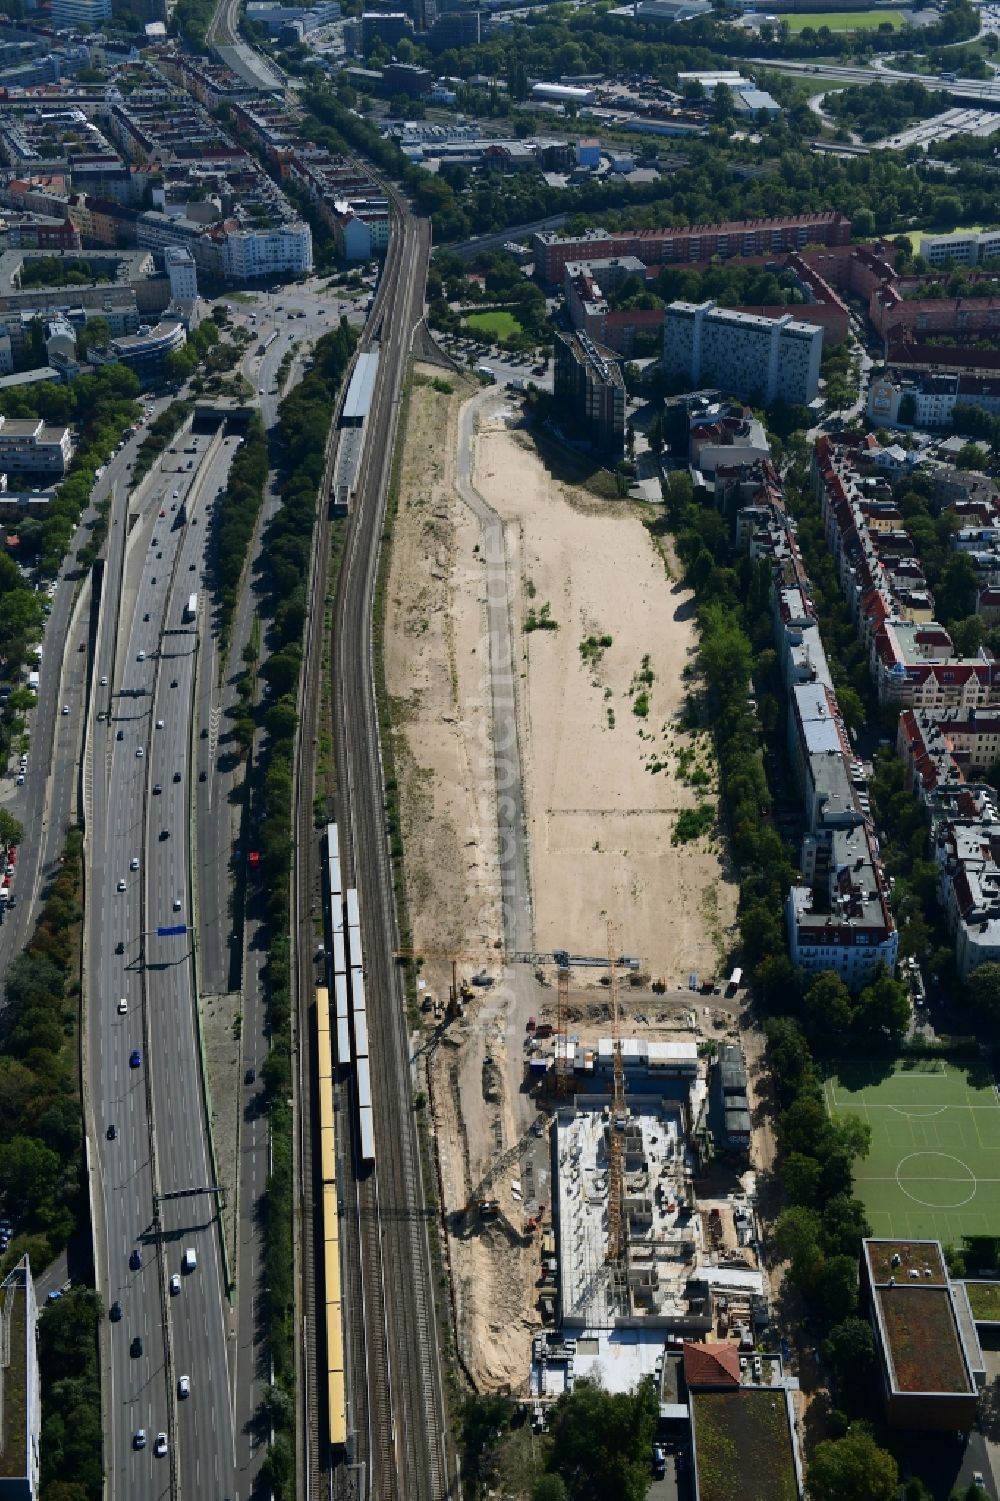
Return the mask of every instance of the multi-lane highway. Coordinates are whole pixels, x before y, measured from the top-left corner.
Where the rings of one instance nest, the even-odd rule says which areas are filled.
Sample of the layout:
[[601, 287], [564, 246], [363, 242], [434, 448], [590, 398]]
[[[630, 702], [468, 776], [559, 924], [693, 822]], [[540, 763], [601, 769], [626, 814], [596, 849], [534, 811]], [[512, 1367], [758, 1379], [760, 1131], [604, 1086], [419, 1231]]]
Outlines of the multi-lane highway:
[[[186, 1496], [233, 1496], [233, 1420], [224, 1288], [213, 1188], [201, 1086], [193, 960], [190, 813], [198, 733], [193, 714], [198, 632], [181, 618], [188, 594], [202, 588], [207, 512], [238, 440], [220, 435], [197, 440], [203, 454], [192, 471], [158, 474], [150, 503], [128, 536], [121, 593], [106, 596], [95, 664], [97, 709], [110, 702], [110, 718], [90, 724], [91, 794], [87, 939], [90, 1093], [101, 1134], [98, 1171], [104, 1214], [98, 1267], [109, 1306], [110, 1374], [106, 1460], [113, 1492], [134, 1497], [167, 1494], [171, 1480]], [[109, 587], [114, 583], [115, 532], [109, 548]], [[189, 1247], [197, 1264], [186, 1274], [181, 1263]], [[190, 1396], [178, 1397], [180, 1377], [190, 1377]], [[167, 1454], [154, 1452], [159, 1433], [167, 1434]], [[192, 1197], [153, 1198], [196, 1190]], [[157, 929], [173, 927], [183, 931], [159, 936]]]

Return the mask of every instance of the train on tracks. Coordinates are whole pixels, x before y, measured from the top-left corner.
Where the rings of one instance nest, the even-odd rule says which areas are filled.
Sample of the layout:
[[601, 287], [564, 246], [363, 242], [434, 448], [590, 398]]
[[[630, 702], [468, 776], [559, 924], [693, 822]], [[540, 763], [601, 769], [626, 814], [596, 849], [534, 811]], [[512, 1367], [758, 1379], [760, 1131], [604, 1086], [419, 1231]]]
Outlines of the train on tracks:
[[325, 1302], [325, 1322], [329, 1440], [332, 1448], [342, 1448], [346, 1442], [346, 1400], [342, 1311], [342, 1294], [336, 1168], [336, 1148], [333, 1091], [333, 1057], [330, 1024], [329, 992], [325, 986], [316, 991], [316, 1048], [320, 1135], [321, 1232], [323, 1247], [323, 1294]]
[[334, 1104], [334, 1068], [338, 1067], [345, 1082], [350, 1077], [353, 1115], [357, 1123], [357, 1164], [359, 1172], [368, 1171], [375, 1162], [375, 1151], [368, 1024], [357, 890], [343, 887], [337, 824], [329, 823], [324, 838], [325, 899], [328, 935], [328, 985], [316, 988], [316, 1058], [319, 1117], [320, 1170], [327, 1369], [328, 1431], [331, 1448], [338, 1449], [346, 1445], [347, 1429]]
[[338, 1065], [347, 1070], [353, 1069], [355, 1105], [358, 1128], [358, 1158], [361, 1165], [369, 1166], [375, 1162], [375, 1149], [368, 1024], [358, 894], [355, 888], [343, 888], [337, 823], [329, 823], [326, 829], [327, 911], [329, 938], [329, 977], [334, 991]]

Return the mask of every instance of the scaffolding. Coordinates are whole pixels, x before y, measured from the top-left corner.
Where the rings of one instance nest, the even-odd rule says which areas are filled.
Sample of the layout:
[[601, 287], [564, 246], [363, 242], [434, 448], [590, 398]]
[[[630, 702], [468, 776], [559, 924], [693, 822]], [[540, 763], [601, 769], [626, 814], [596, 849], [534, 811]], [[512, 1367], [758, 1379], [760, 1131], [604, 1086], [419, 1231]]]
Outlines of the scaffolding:
[[607, 1260], [611, 1274], [612, 1296], [627, 1282], [627, 1228], [624, 1207], [624, 1155], [625, 1135], [628, 1113], [625, 1098], [625, 1088], [621, 1041], [618, 983], [613, 928], [608, 922], [608, 963], [612, 1018], [613, 1074], [613, 1088], [608, 1130], [608, 1227]]
[[557, 1004], [555, 1052], [554, 1087], [557, 1097], [565, 1098], [573, 1092], [573, 1065], [569, 1054], [568, 1021], [569, 969], [561, 965], [557, 973]]

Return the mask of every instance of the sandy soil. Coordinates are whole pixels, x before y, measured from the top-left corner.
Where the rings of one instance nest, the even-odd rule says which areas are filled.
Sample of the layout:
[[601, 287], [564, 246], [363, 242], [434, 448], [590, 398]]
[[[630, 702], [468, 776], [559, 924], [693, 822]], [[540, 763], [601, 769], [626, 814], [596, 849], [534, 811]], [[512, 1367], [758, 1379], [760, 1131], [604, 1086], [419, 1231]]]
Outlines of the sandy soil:
[[435, 390], [430, 382], [441, 371], [418, 365], [410, 403], [388, 591], [385, 637], [385, 673], [397, 731], [394, 746], [400, 783], [408, 900], [415, 950], [429, 958], [426, 973], [437, 991], [451, 978], [446, 956], [458, 955], [465, 975], [492, 954], [499, 935], [496, 834], [493, 812], [488, 706], [483, 679], [489, 660], [480, 650], [483, 613], [479, 569], [473, 556], [479, 529], [454, 491], [457, 410], [473, 388], [459, 379], [451, 396]]
[[[681, 846], [670, 845], [678, 814], [699, 804], [689, 772], [701, 767], [712, 799], [716, 773], [707, 736], [696, 741], [679, 726], [687, 685], [681, 674], [692, 665], [697, 645], [690, 593], [672, 581], [635, 508], [599, 501], [552, 478], [527, 434], [510, 428], [500, 405], [481, 421], [475, 448], [474, 483], [509, 525], [512, 576], [521, 580], [520, 597], [510, 600], [522, 658], [521, 713], [536, 947], [601, 955], [606, 949], [606, 919], [613, 919], [619, 949], [638, 956], [653, 975], [681, 984], [692, 970], [707, 978], [717, 971], [735, 914], [737, 887], [724, 873], [719, 837], [712, 832]], [[611, 636], [611, 643], [585, 660], [580, 644], [590, 637]], [[544, 608], [559, 629], [523, 630]], [[678, 759], [686, 750], [694, 752], [685, 778]], [[635, 713], [644, 690], [649, 697], [646, 716]]]

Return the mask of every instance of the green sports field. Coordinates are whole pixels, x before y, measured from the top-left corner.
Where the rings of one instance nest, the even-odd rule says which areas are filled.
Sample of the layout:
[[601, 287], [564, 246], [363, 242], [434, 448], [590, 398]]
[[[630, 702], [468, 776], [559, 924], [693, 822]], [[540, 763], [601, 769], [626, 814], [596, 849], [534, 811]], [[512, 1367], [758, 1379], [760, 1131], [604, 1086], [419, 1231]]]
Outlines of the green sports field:
[[492, 339], [502, 340], [523, 331], [520, 322], [509, 312], [503, 309], [466, 314], [465, 321], [467, 327], [479, 334]]
[[809, 26], [816, 30], [825, 25], [832, 31], [853, 31], [863, 29], [876, 29], [883, 23], [890, 24], [895, 28], [901, 25], [900, 13], [889, 10], [871, 10], [865, 11], [800, 13], [783, 15], [781, 19], [787, 21], [790, 32], [797, 33]]
[[855, 1186], [876, 1236], [896, 1238], [933, 1238], [959, 1245], [965, 1236], [1000, 1234], [1000, 1095], [991, 1072], [982, 1062], [958, 1063], [936, 1059], [899, 1059], [884, 1063], [844, 1062], [825, 1084], [826, 1103], [833, 1117], [854, 1113], [867, 1121], [873, 1131], [869, 1156], [855, 1165]]

